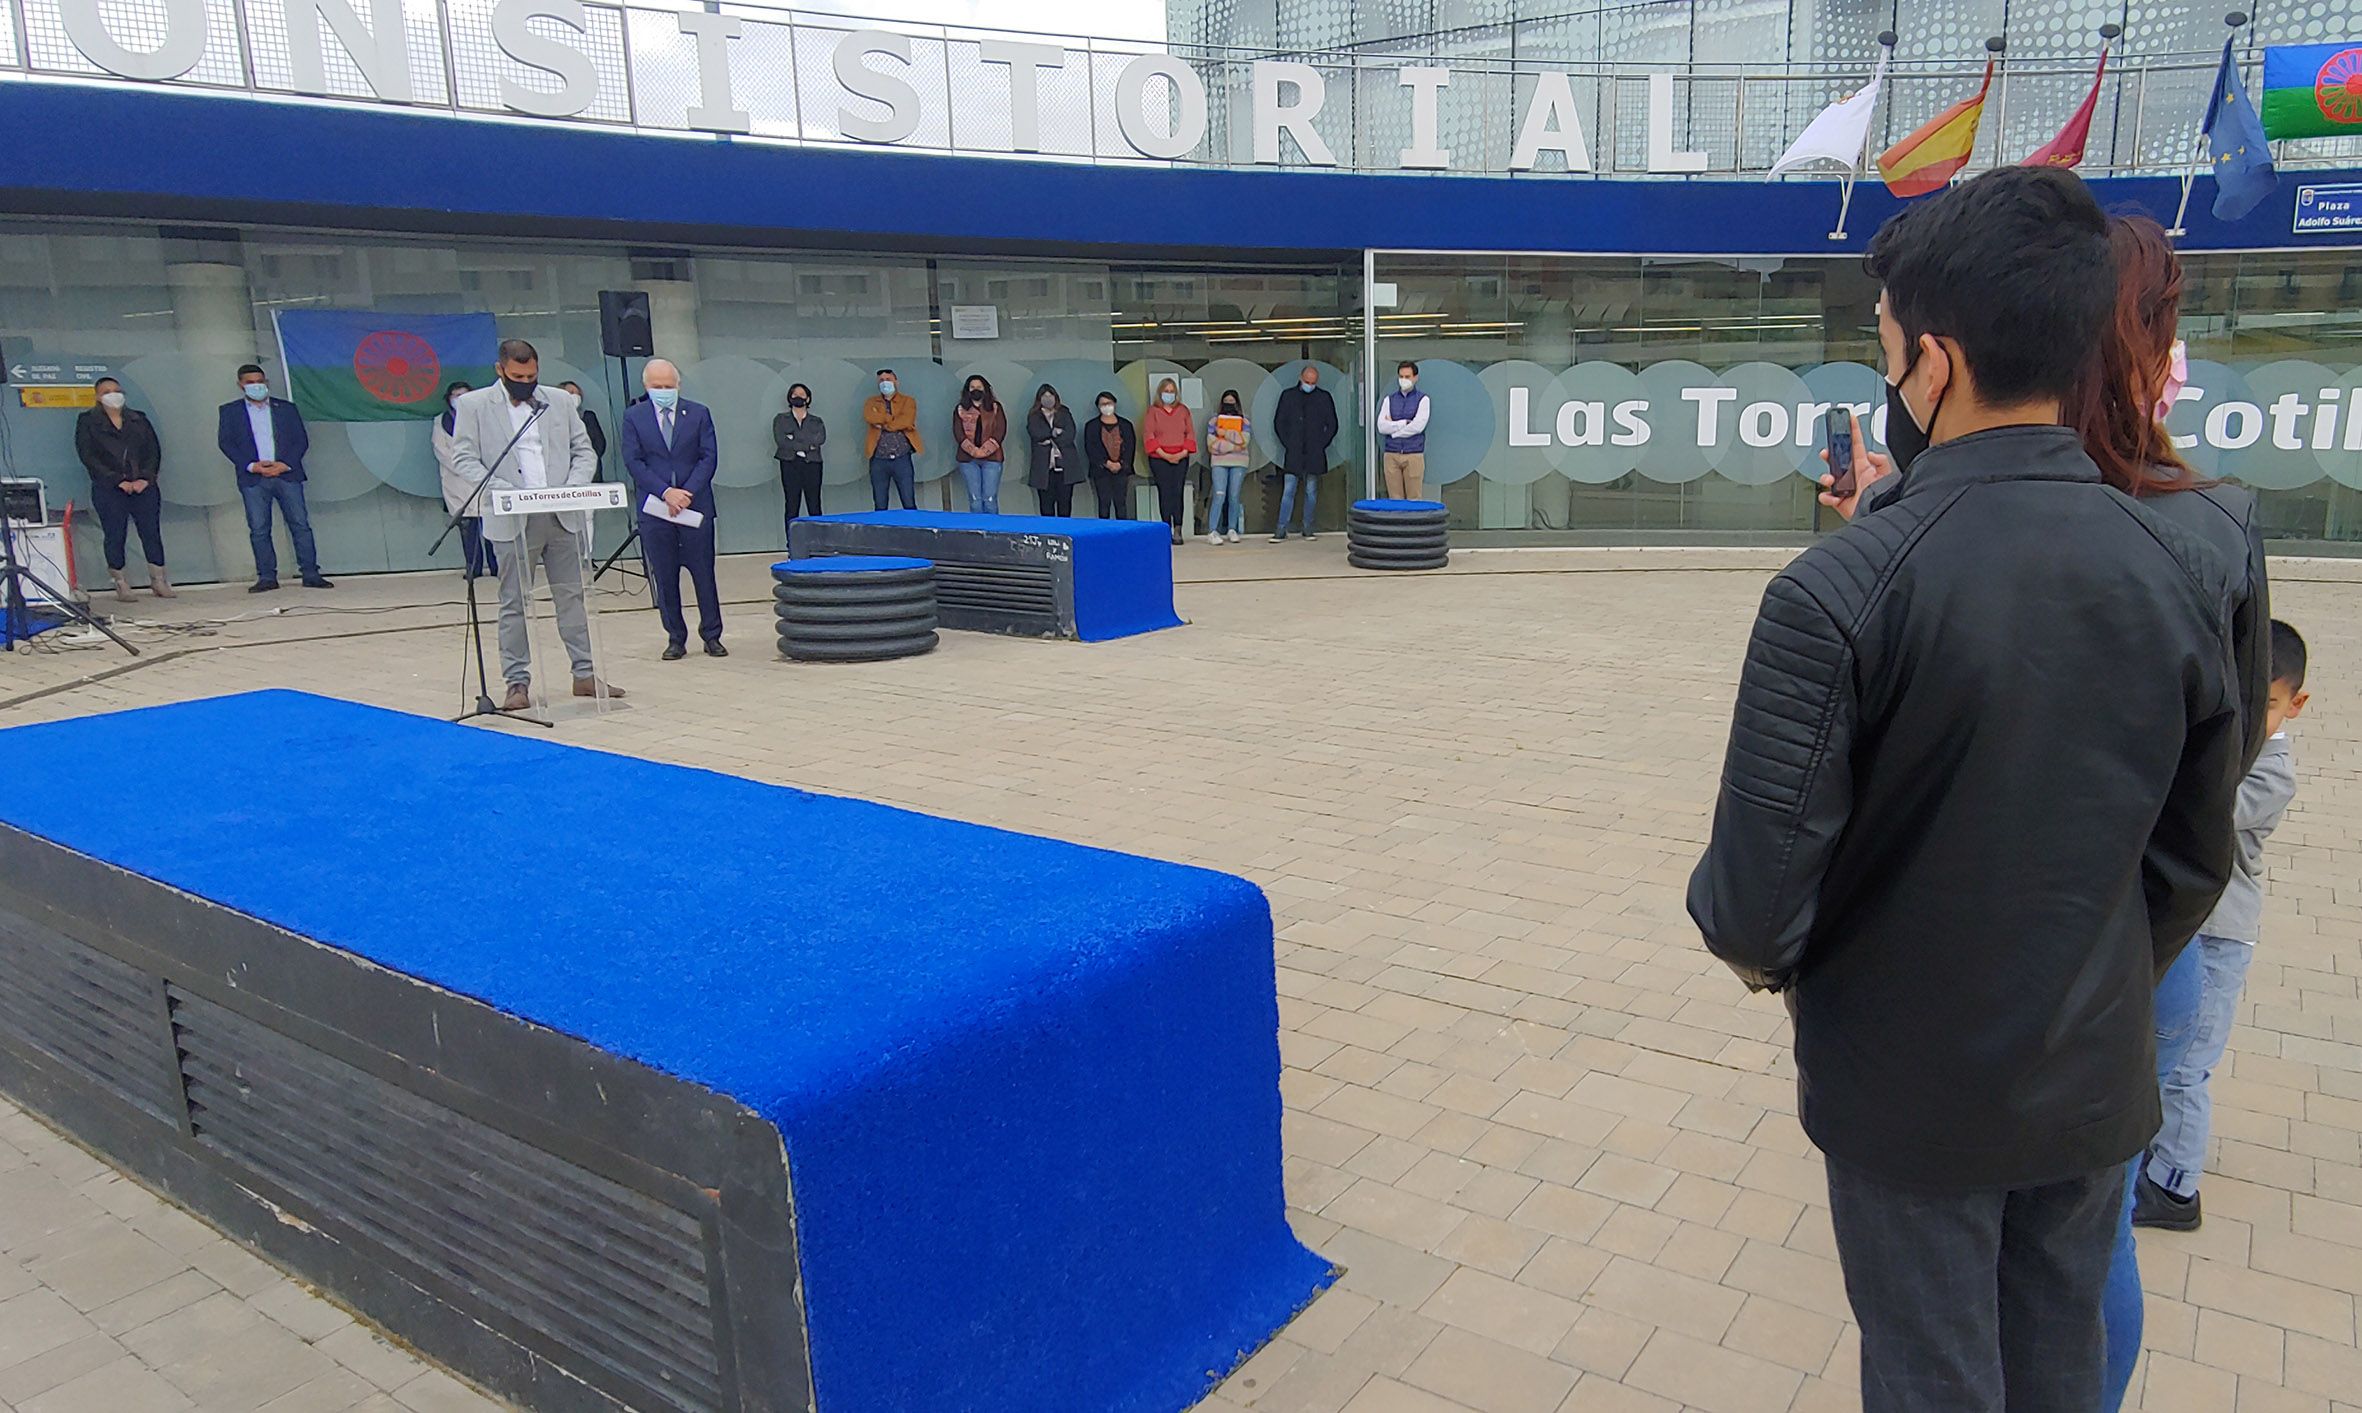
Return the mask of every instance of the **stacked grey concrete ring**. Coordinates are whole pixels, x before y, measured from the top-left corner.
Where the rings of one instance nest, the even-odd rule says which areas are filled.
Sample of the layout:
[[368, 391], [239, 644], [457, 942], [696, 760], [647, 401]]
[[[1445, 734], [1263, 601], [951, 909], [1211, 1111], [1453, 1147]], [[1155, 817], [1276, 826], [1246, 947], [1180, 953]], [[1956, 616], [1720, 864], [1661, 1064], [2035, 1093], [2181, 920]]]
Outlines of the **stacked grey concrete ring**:
[[1444, 567], [1448, 559], [1447, 509], [1442, 502], [1380, 499], [1357, 501], [1351, 508], [1348, 523], [1348, 561], [1355, 567], [1376, 570], [1424, 570]]
[[938, 642], [935, 565], [928, 559], [879, 556], [833, 556], [780, 562], [773, 566], [775, 610], [778, 621], [778, 645], [783, 658], [806, 662], [861, 662], [912, 656], [931, 651]]

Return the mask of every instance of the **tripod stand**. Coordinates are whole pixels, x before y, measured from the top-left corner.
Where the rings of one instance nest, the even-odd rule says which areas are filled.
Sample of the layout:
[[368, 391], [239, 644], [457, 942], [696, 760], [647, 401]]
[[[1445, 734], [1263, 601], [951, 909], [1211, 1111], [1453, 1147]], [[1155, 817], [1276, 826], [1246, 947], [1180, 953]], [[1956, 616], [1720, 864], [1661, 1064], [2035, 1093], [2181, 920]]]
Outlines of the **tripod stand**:
[[[598, 565], [591, 576], [594, 583], [629, 552], [639, 540], [638, 516], [633, 514], [625, 540]], [[614, 419], [614, 435], [619, 438], [623, 435], [623, 419], [628, 413], [628, 405], [622, 413], [615, 410], [614, 392], [610, 390], [610, 414]], [[618, 380], [614, 387], [628, 389], [628, 357], [617, 353]], [[644, 551], [641, 569], [637, 572], [646, 580]], [[605, 468], [603, 462], [600, 468], [600, 478], [604, 480]], [[627, 575], [636, 571], [625, 569]]]
[[[504, 711], [489, 694], [487, 661], [476, 589], [477, 576], [470, 565], [465, 567], [467, 610], [467, 642], [475, 658], [476, 680], [475, 700], [471, 708], [452, 719], [456, 723], [482, 716], [528, 721], [548, 729], [553, 723]], [[458, 507], [448, 515], [446, 525], [427, 553], [430, 559], [453, 532], [459, 529], [510, 452], [546, 410], [546, 402], [537, 401], [529, 416]], [[521, 555], [530, 554], [523, 535], [518, 536], [511, 553]], [[530, 572], [529, 563], [518, 564], [519, 575]]]
[[39, 592], [62, 617], [95, 630], [135, 657], [140, 655], [140, 650], [44, 581], [22, 562], [16, 550], [17, 524], [0, 517], [0, 611], [4, 611], [9, 649], [30, 651], [31, 616], [27, 585]]

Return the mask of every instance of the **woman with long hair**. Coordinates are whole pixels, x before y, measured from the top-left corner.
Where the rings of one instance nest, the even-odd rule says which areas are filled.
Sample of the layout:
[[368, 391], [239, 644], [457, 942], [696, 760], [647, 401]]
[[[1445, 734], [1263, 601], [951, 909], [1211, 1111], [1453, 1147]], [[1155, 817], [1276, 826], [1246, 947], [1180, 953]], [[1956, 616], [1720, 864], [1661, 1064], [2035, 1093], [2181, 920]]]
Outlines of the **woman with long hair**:
[[961, 396], [952, 413], [957, 467], [965, 484], [971, 513], [998, 514], [1008, 417], [987, 378], [972, 373], [966, 381]]
[[1086, 479], [1087, 471], [1078, 447], [1076, 422], [1073, 413], [1063, 403], [1055, 388], [1045, 382], [1038, 389], [1026, 423], [1032, 450], [1027, 483], [1034, 489], [1042, 516], [1065, 517], [1071, 514], [1074, 486]]
[[[2158, 223], [2135, 215], [2110, 223], [2119, 294], [2114, 320], [2065, 414], [2108, 483], [2213, 548], [2231, 569], [2236, 591], [2225, 608], [2241, 690], [2248, 762], [2261, 746], [2269, 671], [2269, 607], [2263, 544], [2253, 495], [2245, 489], [2203, 479], [2180, 457], [2164, 424], [2186, 378], [2186, 354], [2177, 336], [2182, 265]], [[2102, 1413], [2120, 1408], [2140, 1351], [2144, 1307], [2132, 1224], [2147, 1182], [2145, 1153], [2130, 1164], [2115, 1254], [2105, 1291], [2106, 1365]], [[2159, 983], [2154, 1002], [2158, 1074], [2161, 1085], [2183, 1063], [2200, 1010], [2203, 971], [2199, 948], [2187, 947]]]

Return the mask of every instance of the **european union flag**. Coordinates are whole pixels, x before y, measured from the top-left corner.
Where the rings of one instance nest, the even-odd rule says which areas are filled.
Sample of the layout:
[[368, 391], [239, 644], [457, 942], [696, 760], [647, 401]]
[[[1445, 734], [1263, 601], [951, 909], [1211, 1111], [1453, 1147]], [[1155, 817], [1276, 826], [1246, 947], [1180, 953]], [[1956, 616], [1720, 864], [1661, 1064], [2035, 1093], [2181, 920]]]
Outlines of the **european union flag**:
[[2217, 220], [2234, 221], [2244, 217], [2275, 189], [2277, 178], [2266, 136], [2233, 59], [2231, 41], [2227, 41], [2202, 128], [2217, 189], [2212, 208]]

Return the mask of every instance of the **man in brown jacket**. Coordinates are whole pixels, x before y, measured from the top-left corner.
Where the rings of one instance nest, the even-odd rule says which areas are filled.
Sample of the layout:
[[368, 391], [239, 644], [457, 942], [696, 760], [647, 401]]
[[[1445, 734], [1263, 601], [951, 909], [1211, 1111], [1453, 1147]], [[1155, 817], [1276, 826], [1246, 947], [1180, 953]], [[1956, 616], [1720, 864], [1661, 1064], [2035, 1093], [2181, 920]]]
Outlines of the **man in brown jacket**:
[[924, 450], [918, 429], [916, 399], [900, 392], [894, 371], [881, 368], [878, 372], [878, 393], [865, 401], [864, 417], [868, 427], [867, 450], [875, 510], [887, 510], [889, 484], [897, 490], [903, 509], [915, 509], [915, 456]]

